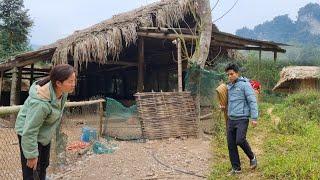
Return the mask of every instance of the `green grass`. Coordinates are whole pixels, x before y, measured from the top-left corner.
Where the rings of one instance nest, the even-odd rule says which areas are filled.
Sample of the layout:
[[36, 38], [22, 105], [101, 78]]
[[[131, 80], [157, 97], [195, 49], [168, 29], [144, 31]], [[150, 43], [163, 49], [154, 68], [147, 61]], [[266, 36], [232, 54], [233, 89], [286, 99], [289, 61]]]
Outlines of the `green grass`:
[[[248, 159], [240, 148], [239, 149], [242, 164], [243, 174], [230, 177], [227, 174], [231, 167], [229, 160], [224, 128], [216, 128], [212, 144], [213, 157], [212, 170], [209, 179], [320, 179], [320, 129], [319, 125], [320, 121], [320, 92], [305, 92], [298, 94], [292, 95], [282, 101], [282, 104], [276, 104], [260, 103], [260, 112], [261, 114], [258, 126], [255, 128], [249, 127], [248, 134], [248, 140], [253, 150], [257, 154], [259, 166], [255, 171], [249, 171]], [[218, 121], [218, 127], [224, 127], [223, 121]], [[274, 120], [280, 118], [280, 123]], [[269, 112], [273, 109], [272, 113]]]

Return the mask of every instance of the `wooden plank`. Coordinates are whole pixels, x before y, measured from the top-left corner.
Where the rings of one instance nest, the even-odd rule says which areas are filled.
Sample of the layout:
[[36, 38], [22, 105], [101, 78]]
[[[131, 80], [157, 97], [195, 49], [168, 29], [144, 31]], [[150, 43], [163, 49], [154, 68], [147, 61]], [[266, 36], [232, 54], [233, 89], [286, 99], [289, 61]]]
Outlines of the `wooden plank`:
[[181, 40], [179, 39], [177, 39], [177, 48], [178, 64], [178, 92], [182, 92], [183, 89], [182, 84], [182, 57], [180, 56], [182, 56], [181, 52], [182, 54], [181, 47]]
[[138, 55], [138, 79], [137, 92], [143, 92], [144, 88], [144, 60], [145, 62], [144, 55], [144, 38], [140, 38], [138, 42], [138, 52], [139, 50]]

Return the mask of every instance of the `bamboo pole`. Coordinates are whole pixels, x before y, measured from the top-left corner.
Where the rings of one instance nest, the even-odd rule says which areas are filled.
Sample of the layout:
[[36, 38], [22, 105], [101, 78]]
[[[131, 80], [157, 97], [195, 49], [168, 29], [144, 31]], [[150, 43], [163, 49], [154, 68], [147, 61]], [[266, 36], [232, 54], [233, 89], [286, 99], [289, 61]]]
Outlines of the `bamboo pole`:
[[[66, 107], [74, 107], [90, 105], [95, 104], [102, 103], [106, 101], [103, 99], [99, 99], [97, 100], [86, 101], [74, 102], [66, 102], [65, 108]], [[4, 106], [0, 107], [0, 115], [2, 115], [18, 113], [20, 109], [23, 106], [21, 105], [15, 105], [13, 106]]]
[[97, 100], [86, 101], [74, 102], [66, 102], [66, 107], [73, 107], [84, 106], [88, 105], [97, 104], [101, 102], [105, 102], [105, 100], [103, 99], [99, 99]]
[[182, 87], [182, 64], [181, 49], [181, 40], [179, 39], [177, 39], [177, 46], [178, 52], [177, 50], [178, 56], [178, 92], [182, 92], [183, 88]]
[[16, 105], [14, 106], [4, 106], [0, 107], [0, 115], [14, 114], [19, 112], [19, 111], [21, 107], [21, 105], [16, 106]]

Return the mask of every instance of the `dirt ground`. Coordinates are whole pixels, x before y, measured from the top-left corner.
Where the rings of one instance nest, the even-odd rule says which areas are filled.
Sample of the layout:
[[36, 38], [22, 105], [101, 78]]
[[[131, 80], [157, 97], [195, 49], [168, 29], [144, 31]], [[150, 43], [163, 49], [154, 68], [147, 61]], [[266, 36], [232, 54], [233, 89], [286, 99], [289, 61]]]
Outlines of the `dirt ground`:
[[[57, 170], [54, 166], [54, 159], [52, 155], [51, 159], [52, 161], [48, 170], [49, 180], [58, 179], [88, 179], [92, 180], [107, 179], [119, 179], [123, 180], [128, 179], [199, 179], [206, 179], [210, 172], [210, 168], [211, 157], [210, 146], [211, 138], [204, 135], [197, 139], [192, 138], [155, 140], [145, 142], [139, 141], [108, 141], [104, 138], [100, 138], [101, 143], [110, 145], [111, 144], [115, 147], [114, 152], [110, 154], [94, 154], [92, 150], [83, 155], [74, 157], [68, 154], [67, 158], [67, 162], [73, 162]], [[0, 172], [0, 179], [21, 179], [21, 172], [18, 142], [15, 132], [12, 128], [0, 128], [0, 155], [1, 159]], [[81, 132], [81, 127], [92, 121], [92, 126], [98, 129], [96, 117], [68, 118], [66, 122], [63, 126], [62, 130], [68, 137], [68, 144], [76, 140], [80, 140]], [[110, 121], [108, 125], [108, 132], [113, 132], [116, 137], [119, 134], [126, 137], [137, 137], [142, 136], [138, 133], [135, 122], [130, 122], [130, 124], [114, 124]], [[128, 134], [123, 134], [124, 130]], [[120, 128], [112, 128], [114, 127], [122, 127]]]
[[100, 155], [89, 152], [74, 164], [66, 167], [64, 172], [59, 174], [51, 174], [50, 179], [90, 179], [94, 180], [117, 179], [185, 179], [205, 179], [209, 172], [209, 165], [211, 161], [210, 144], [211, 141], [209, 137], [203, 137], [198, 139], [173, 139], [148, 141], [144, 143], [136, 141], [113, 141], [107, 142], [112, 144], [116, 147], [114, 152], [110, 154], [100, 154]]

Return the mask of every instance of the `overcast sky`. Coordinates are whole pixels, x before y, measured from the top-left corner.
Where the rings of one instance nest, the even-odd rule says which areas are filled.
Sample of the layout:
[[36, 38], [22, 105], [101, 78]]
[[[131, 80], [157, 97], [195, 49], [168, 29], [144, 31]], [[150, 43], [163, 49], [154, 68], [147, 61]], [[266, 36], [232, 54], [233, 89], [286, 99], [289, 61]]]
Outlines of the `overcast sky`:
[[[158, 0], [53, 0], [25, 0], [25, 6], [29, 11], [31, 17], [34, 21], [34, 26], [32, 30], [30, 39], [32, 44], [43, 45], [51, 43], [70, 34], [76, 30], [82, 29], [110, 18], [114, 15], [123, 12], [157, 1]], [[234, 8], [226, 15], [221, 19], [215, 22], [220, 30], [231, 33], [235, 33], [236, 30], [245, 26], [251, 28], [258, 24], [268, 20], [272, 20], [277, 15], [289, 14], [292, 19], [296, 19], [299, 8], [311, 2], [319, 2], [319, 0], [268, 0], [264, 1], [258, 0], [238, 0], [238, 2]], [[213, 11], [213, 20], [217, 19], [227, 12], [234, 4], [237, 0], [220, 0], [217, 6]], [[218, 0], [211, 0], [211, 5], [212, 7]]]

